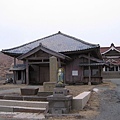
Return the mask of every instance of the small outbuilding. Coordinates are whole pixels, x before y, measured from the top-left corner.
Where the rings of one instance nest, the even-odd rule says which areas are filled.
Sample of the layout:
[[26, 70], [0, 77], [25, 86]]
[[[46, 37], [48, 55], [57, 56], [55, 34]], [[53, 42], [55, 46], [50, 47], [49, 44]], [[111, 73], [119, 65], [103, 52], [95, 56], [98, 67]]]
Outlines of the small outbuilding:
[[[14, 66], [9, 70], [12, 70], [14, 74], [14, 83], [21, 80], [21, 83], [28, 84], [43, 84], [43, 82], [48, 82], [50, 79], [50, 57], [55, 56], [57, 59], [58, 64], [58, 68], [62, 68], [64, 71], [64, 82], [68, 84], [85, 83], [97, 83], [97, 84], [102, 82], [101, 72], [102, 72], [103, 67], [105, 64], [102, 59], [102, 57], [100, 53], [100, 46], [97, 44], [92, 44], [79, 39], [59, 32], [58, 33], [39, 39], [34, 41], [14, 48], [2, 50], [2, 53], [6, 54], [10, 56], [14, 57]], [[21, 64], [16, 64], [16, 59], [22, 60], [24, 62]]]

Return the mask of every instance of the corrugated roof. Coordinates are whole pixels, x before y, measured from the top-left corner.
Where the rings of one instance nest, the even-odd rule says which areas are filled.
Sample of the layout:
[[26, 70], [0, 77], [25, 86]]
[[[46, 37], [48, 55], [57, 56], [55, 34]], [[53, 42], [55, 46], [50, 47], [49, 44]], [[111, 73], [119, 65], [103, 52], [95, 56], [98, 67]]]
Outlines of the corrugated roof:
[[38, 46], [42, 43], [42, 45], [43, 45], [49, 49], [50, 49], [57, 52], [62, 52], [75, 51], [88, 49], [98, 47], [100, 46], [97, 44], [91, 44], [87, 42], [81, 40], [67, 35], [60, 32], [57, 33], [52, 35], [44, 38], [40, 39], [37, 40], [24, 45], [9, 49], [3, 50], [1, 51], [5, 53], [21, 54], [29, 52], [29, 51]]

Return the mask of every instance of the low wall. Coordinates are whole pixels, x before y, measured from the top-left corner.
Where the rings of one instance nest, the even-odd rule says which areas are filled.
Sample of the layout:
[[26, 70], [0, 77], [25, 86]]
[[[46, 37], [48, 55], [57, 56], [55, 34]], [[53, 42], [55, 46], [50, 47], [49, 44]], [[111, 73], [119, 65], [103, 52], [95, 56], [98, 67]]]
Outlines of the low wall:
[[120, 71], [104, 71], [106, 72], [102, 72], [102, 77], [105, 78], [120, 78]]
[[89, 99], [91, 94], [90, 90], [89, 92], [84, 92], [75, 97], [73, 97], [72, 104], [72, 109], [78, 110], [82, 110], [85, 106]]

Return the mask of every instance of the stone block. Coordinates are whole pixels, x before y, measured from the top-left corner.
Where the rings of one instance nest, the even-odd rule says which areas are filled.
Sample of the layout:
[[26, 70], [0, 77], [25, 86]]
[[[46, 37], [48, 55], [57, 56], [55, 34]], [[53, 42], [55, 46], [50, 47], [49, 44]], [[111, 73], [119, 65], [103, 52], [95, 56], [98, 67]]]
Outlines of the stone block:
[[82, 110], [85, 106], [89, 99], [91, 94], [91, 92], [84, 92], [75, 97], [73, 97], [72, 104], [72, 109], [78, 110]]
[[38, 94], [36, 95], [41, 96], [45, 96], [45, 97], [53, 94], [53, 92], [47, 92], [49, 91], [45, 92], [38, 92]]
[[19, 107], [14, 107], [13, 110], [13, 112], [22, 112], [35, 113], [41, 113], [45, 112], [46, 108], [35, 108], [25, 107], [21, 107], [17, 106]]
[[65, 88], [61, 88], [57, 87], [59, 88], [54, 88], [53, 96], [56, 97], [63, 97], [68, 95], [68, 90]]
[[58, 67], [57, 58], [55, 56], [51, 56], [53, 57], [50, 57], [50, 82], [56, 82], [57, 78], [57, 73]]
[[71, 108], [72, 97], [73, 96], [69, 95], [62, 97], [56, 97], [52, 95], [50, 96], [48, 96], [47, 99], [49, 102], [49, 113], [52, 114], [68, 114], [70, 112]]
[[1, 98], [0, 103], [0, 107], [1, 105], [8, 106], [15, 106], [28, 107], [41, 108], [46, 108], [48, 104], [48, 102], [43, 102], [39, 101], [41, 102], [37, 101], [27, 101], [13, 100], [2, 100]]
[[23, 100], [28, 101], [47, 101], [47, 97], [43, 96], [23, 96]]
[[44, 82], [43, 84], [44, 92], [53, 92], [54, 88], [55, 88], [56, 82]]
[[68, 95], [68, 91], [63, 84], [62, 86], [60, 85], [56, 85], [53, 91], [53, 95], [48, 96], [47, 99], [49, 103], [48, 108], [48, 112], [51, 114], [68, 114], [70, 112], [72, 105], [72, 95]]
[[18, 96], [10, 95], [4, 95], [3, 99], [10, 100], [23, 100], [22, 96]]
[[39, 88], [20, 88], [21, 92], [21, 95], [37, 95]]

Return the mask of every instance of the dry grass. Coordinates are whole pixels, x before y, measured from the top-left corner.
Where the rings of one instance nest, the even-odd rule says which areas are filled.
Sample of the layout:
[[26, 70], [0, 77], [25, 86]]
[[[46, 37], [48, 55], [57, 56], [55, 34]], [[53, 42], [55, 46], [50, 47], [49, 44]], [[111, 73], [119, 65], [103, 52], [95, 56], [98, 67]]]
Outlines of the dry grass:
[[90, 91], [96, 86], [92, 85], [69, 85], [71, 86], [66, 86], [66, 87], [69, 91], [71, 95], [76, 96], [81, 93], [85, 91]]

